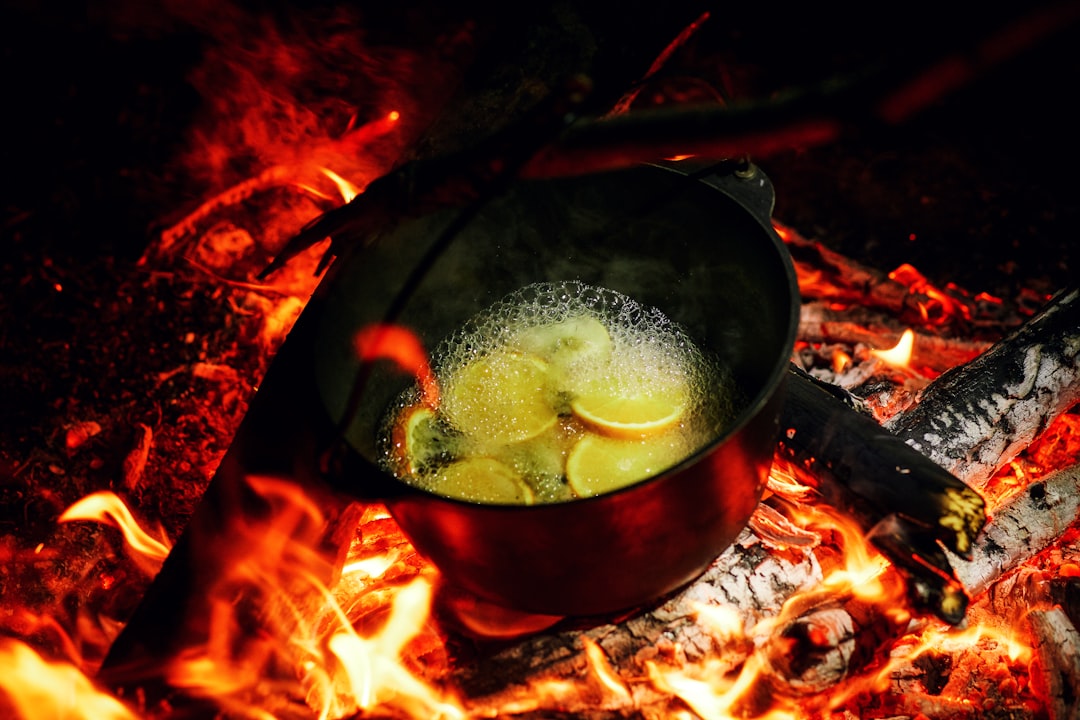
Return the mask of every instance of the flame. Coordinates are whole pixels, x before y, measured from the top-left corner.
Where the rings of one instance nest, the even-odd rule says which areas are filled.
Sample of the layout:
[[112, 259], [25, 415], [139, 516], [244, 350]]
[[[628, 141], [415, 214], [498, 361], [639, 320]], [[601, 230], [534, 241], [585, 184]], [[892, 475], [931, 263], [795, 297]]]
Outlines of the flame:
[[432, 592], [430, 583], [423, 579], [417, 579], [397, 592], [385, 627], [379, 634], [370, 638], [363, 638], [349, 628], [344, 628], [330, 637], [327, 648], [340, 660], [347, 677], [351, 693], [361, 711], [397, 706], [412, 718], [465, 718], [465, 712], [456, 701], [441, 696], [428, 685], [408, 672], [399, 661], [407, 644], [426, 621], [429, 613]]
[[[280, 695], [302, 696], [318, 718], [329, 718], [369, 711], [418, 718], [460, 718], [466, 716], [459, 702], [419, 676], [410, 666], [410, 646], [425, 629], [431, 608], [432, 582], [420, 574], [386, 587], [385, 575], [402, 561], [400, 552], [347, 560], [340, 581], [331, 585], [325, 578], [333, 574], [319, 550], [326, 521], [318, 505], [294, 483], [276, 478], [253, 476], [247, 482], [274, 510], [266, 520], [253, 521], [241, 532], [247, 540], [229, 549], [228, 572], [211, 591], [213, 605], [209, 643], [183, 652], [168, 667], [168, 683], [197, 697], [206, 697], [238, 716], [275, 718], [268, 710]], [[375, 631], [361, 633], [354, 625], [374, 609], [387, 618]], [[253, 618], [245, 618], [241, 609], [255, 600]], [[376, 513], [368, 513], [368, 522], [385, 523]], [[260, 626], [255, 633], [249, 623], [256, 617]]]
[[69, 663], [46, 660], [31, 648], [18, 640], [0, 638], [0, 703], [0, 711], [7, 703], [3, 702], [5, 696], [16, 713], [16, 718], [63, 718], [67, 720], [137, 720], [137, 716], [126, 706], [114, 697], [101, 691], [77, 668]]
[[139, 567], [151, 575], [156, 574], [171, 548], [171, 544], [158, 540], [143, 530], [133, 516], [125, 503], [112, 491], [100, 491], [87, 496], [78, 501], [65, 510], [59, 518], [57, 522], [68, 522], [82, 520], [97, 522], [119, 528]]
[[414, 375], [421, 388], [423, 402], [430, 407], [434, 408], [438, 407], [440, 400], [438, 384], [430, 367], [426, 351], [416, 334], [401, 326], [380, 324], [367, 326], [358, 332], [354, 340], [356, 351], [359, 358], [365, 361], [382, 358], [391, 360], [405, 371]]
[[840, 374], [850, 367], [852, 364], [852, 359], [849, 354], [837, 348], [834, 351], [832, 357], [832, 364], [834, 373]]
[[871, 354], [892, 365], [906, 368], [909, 364], [913, 353], [915, 335], [913, 330], [909, 328], [902, 333], [901, 337], [895, 346], [886, 350], [870, 350]]
[[[915, 299], [916, 306], [924, 322], [929, 325], [943, 325], [955, 317], [967, 321], [971, 321], [971, 308], [955, 297], [931, 284], [928, 279], [910, 264], [905, 263], [888, 274], [889, 278], [908, 287], [910, 293]], [[956, 290], [955, 285], [949, 284], [947, 288]]]
[[698, 618], [710, 631], [713, 637], [726, 641], [738, 638], [743, 633], [743, 622], [740, 614], [731, 607], [719, 605], [709, 605], [702, 603], [693, 603]]
[[611, 666], [602, 648], [594, 641], [587, 637], [583, 637], [582, 640], [591, 671], [604, 687], [614, 695], [625, 700], [631, 700], [631, 693], [625, 684]]
[[338, 189], [342, 199], [346, 203], [351, 202], [363, 190], [331, 170], [327, 168], [320, 168], [321, 172], [333, 181]]

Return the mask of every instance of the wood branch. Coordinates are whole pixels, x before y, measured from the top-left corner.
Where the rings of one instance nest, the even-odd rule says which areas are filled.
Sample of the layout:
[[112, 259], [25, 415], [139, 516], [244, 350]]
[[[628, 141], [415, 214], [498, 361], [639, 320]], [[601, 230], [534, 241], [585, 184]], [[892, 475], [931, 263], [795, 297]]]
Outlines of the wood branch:
[[908, 307], [909, 289], [904, 285], [889, 278], [885, 272], [861, 264], [830, 249], [820, 242], [805, 238], [790, 228], [780, 226], [783, 231], [782, 235], [794, 262], [805, 298], [847, 303], [887, 310], [892, 316], [901, 316]]
[[827, 247], [819, 241], [807, 239], [794, 229], [773, 220], [789, 251], [796, 269], [803, 298], [807, 301], [822, 301], [823, 306], [842, 304], [847, 312], [875, 314], [879, 310], [895, 321], [911, 326], [924, 326], [931, 309], [940, 315], [931, 319], [942, 329], [964, 330], [955, 334], [968, 336], [972, 327], [1000, 328], [1018, 325], [1022, 319], [1013, 303], [1007, 303], [990, 298], [969, 295], [954, 288], [943, 290], [934, 287], [912, 267], [906, 265], [890, 274], [864, 265]]
[[942, 467], [959, 476], [976, 488], [983, 488], [994, 473], [1036, 438], [1054, 419], [1080, 401], [1080, 291], [1074, 288], [1058, 293], [1039, 314], [970, 363], [947, 372], [926, 388], [915, 406], [884, 423], [887, 429]]
[[1035, 641], [1035, 650], [1038, 661], [1036, 677], [1047, 701], [1047, 709], [1050, 720], [1075, 720], [1080, 717], [1080, 706], [1077, 702], [1076, 692], [1080, 685], [1080, 634], [1061, 608], [1036, 609], [1030, 613], [1029, 618]]

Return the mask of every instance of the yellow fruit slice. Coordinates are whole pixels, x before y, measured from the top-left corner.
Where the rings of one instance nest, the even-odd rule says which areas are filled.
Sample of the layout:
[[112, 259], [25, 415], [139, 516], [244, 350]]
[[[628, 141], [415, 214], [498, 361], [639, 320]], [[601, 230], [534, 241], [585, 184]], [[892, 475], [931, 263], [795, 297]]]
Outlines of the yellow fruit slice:
[[615, 383], [594, 383], [572, 400], [570, 406], [575, 416], [587, 427], [601, 434], [616, 438], [639, 439], [661, 433], [676, 426], [685, 414], [689, 398], [686, 386], [667, 386], [647, 388], [635, 387], [620, 387]]
[[604, 324], [594, 316], [580, 315], [563, 321], [534, 326], [522, 330], [515, 335], [510, 344], [524, 352], [536, 355], [561, 368], [583, 363], [604, 363], [611, 357], [612, 340]]
[[484, 457], [475, 457], [454, 462], [440, 469], [433, 477], [429, 487], [431, 491], [444, 496], [476, 503], [495, 504], [532, 504], [535, 498], [532, 490], [511, 468], [495, 459]]
[[580, 315], [566, 320], [526, 328], [516, 333], [510, 341], [509, 346], [544, 359], [549, 365], [549, 400], [561, 414], [568, 412], [568, 399], [577, 394], [584, 383], [604, 370], [610, 362], [612, 354], [612, 339], [604, 323], [590, 315]]
[[391, 433], [392, 451], [398, 470], [408, 475], [414, 475], [427, 463], [440, 456], [453, 451], [455, 439], [440, 422], [436, 413], [427, 405], [420, 404], [407, 407], [399, 413]]
[[612, 491], [656, 475], [679, 462], [686, 455], [682, 445], [674, 435], [644, 440], [624, 440], [589, 434], [580, 439], [568, 455], [566, 469], [567, 480], [572, 490], [580, 497], [588, 497]]
[[549, 401], [550, 394], [547, 387], [548, 365], [538, 357], [508, 350], [497, 350], [461, 367], [446, 380], [440, 410], [451, 425], [481, 444], [505, 444], [525, 440], [543, 433], [557, 422], [557, 413]]

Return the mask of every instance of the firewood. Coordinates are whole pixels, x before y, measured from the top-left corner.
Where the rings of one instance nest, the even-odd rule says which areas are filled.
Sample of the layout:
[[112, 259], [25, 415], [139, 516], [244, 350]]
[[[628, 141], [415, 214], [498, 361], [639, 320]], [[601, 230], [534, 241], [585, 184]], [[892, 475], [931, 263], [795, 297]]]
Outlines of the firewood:
[[971, 559], [967, 560], [952, 555], [950, 560], [958, 576], [968, 590], [974, 595], [980, 594], [1007, 572], [1049, 546], [1068, 528], [1080, 518], [1080, 464], [1051, 474], [1035, 482], [1006, 500], [993, 510], [992, 519], [976, 542]]
[[1060, 291], [1036, 316], [971, 362], [947, 372], [926, 388], [915, 406], [885, 422], [884, 427], [942, 467], [959, 476], [975, 488], [983, 488], [994, 473], [1036, 438], [1054, 419], [1080, 401], [1080, 289]]
[[812, 299], [849, 303], [883, 309], [895, 316], [902, 316], [911, 302], [909, 289], [904, 285], [889, 278], [887, 274], [878, 269], [865, 266], [830, 249], [820, 242], [808, 239], [789, 228], [782, 228], [784, 239], [800, 277], [806, 280], [799, 285], [809, 287]]

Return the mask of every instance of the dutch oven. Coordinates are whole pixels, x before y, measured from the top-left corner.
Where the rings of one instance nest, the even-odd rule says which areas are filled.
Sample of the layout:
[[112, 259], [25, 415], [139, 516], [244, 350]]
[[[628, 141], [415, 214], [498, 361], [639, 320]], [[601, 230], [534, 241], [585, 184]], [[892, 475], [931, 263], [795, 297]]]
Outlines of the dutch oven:
[[[482, 599], [516, 610], [553, 615], [595, 615], [642, 605], [675, 590], [700, 574], [742, 531], [760, 499], [776, 444], [786, 376], [798, 322], [799, 294], [792, 263], [770, 220], [774, 192], [766, 176], [753, 165], [715, 165], [692, 159], [579, 177], [517, 182], [461, 221], [461, 209], [447, 210], [405, 222], [369, 246], [340, 258], [303, 315], [314, 337], [311, 360], [319, 400], [336, 440], [324, 466], [334, 485], [358, 497], [382, 501], [418, 551], [439, 569], [445, 581]], [[663, 312], [730, 368], [745, 400], [735, 419], [707, 445], [667, 471], [611, 493], [551, 504], [521, 505], [477, 504], [440, 496], [401, 482], [379, 468], [378, 434], [386, 409], [415, 379], [389, 362], [358, 359], [353, 340], [364, 327], [387, 323], [406, 327], [429, 349], [497, 300], [536, 282], [579, 282], [612, 290]]]

